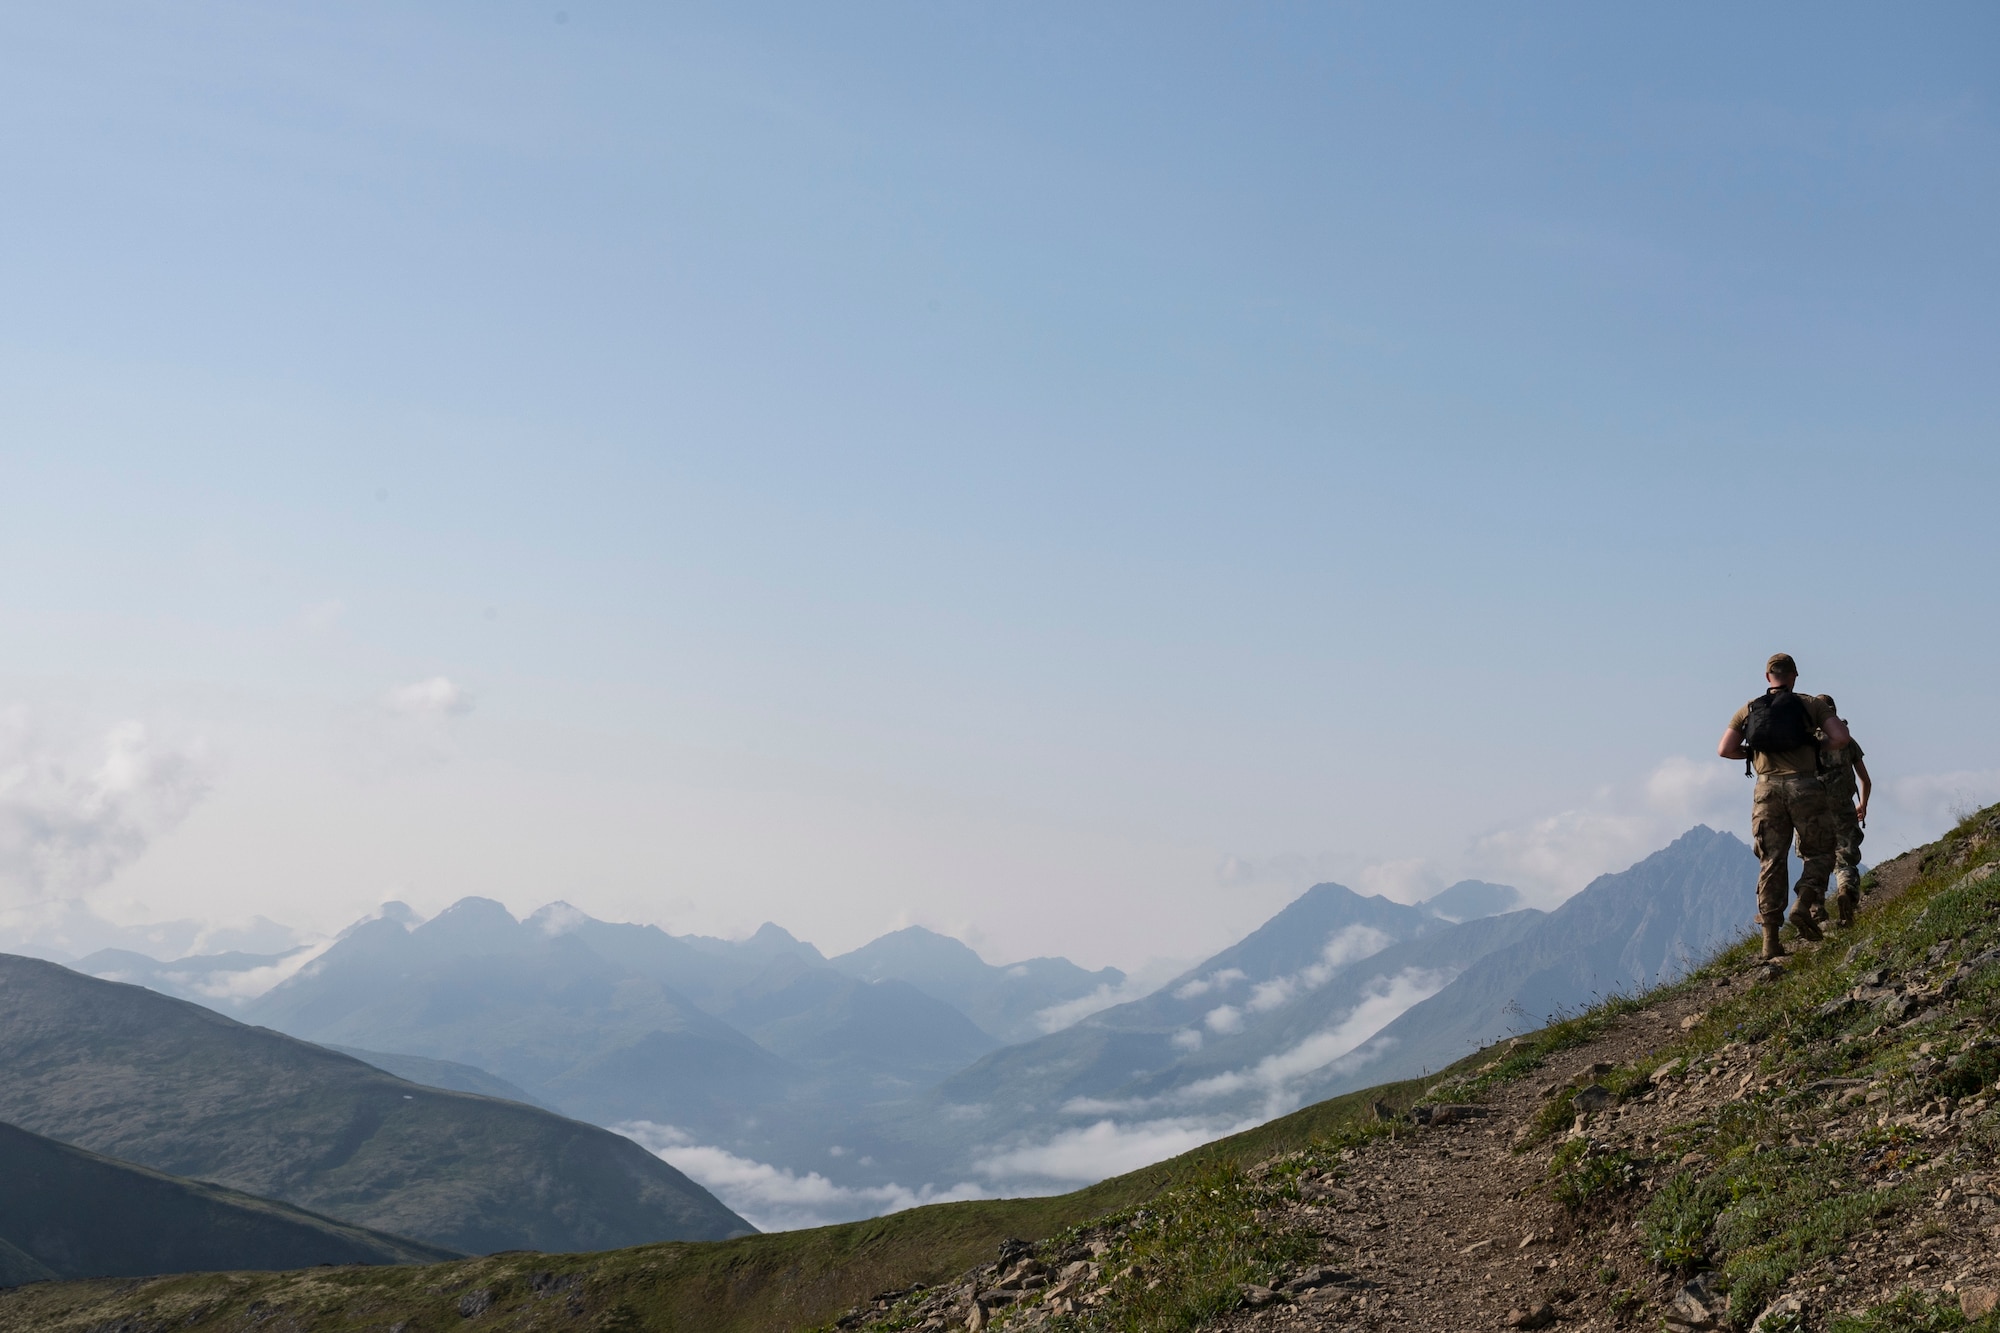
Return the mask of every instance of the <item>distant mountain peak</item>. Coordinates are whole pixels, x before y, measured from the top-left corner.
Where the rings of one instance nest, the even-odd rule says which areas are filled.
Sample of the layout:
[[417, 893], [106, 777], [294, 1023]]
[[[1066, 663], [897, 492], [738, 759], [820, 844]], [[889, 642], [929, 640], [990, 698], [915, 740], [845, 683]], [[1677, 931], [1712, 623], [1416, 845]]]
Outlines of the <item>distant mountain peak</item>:
[[523, 924], [550, 938], [570, 933], [595, 919], [565, 901], [558, 900], [545, 905], [523, 919]]
[[1460, 922], [1494, 916], [1516, 910], [1521, 906], [1522, 896], [1518, 890], [1510, 886], [1469, 879], [1460, 881], [1422, 901], [1419, 905], [1447, 921]]

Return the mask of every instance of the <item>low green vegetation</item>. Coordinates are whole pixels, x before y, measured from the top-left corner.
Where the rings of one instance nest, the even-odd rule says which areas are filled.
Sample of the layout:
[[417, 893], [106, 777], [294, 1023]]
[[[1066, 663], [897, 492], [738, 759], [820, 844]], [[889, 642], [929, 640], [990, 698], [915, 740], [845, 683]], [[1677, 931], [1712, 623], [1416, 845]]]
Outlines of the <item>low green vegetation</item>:
[[[1991, 1163], [2000, 1147], [2000, 1125], [1979, 1094], [1991, 1096], [2000, 1070], [2000, 1044], [1988, 1037], [2000, 1019], [2000, 945], [2000, 806], [1968, 819], [1926, 854], [1912, 887], [1826, 947], [1797, 954], [1778, 975], [1717, 1004], [1675, 1045], [1598, 1080], [1622, 1100], [1672, 1088], [1679, 1081], [1752, 1064], [1743, 1097], [1672, 1126], [1656, 1158], [1685, 1164], [1655, 1188], [1640, 1215], [1648, 1255], [1659, 1267], [1683, 1275], [1715, 1269], [1729, 1293], [1731, 1319], [1744, 1327], [1798, 1273], [1842, 1254], [1856, 1238], [1881, 1230], [1932, 1200], [1956, 1169]], [[1577, 1139], [1558, 1148], [1550, 1168], [1552, 1194], [1574, 1210], [1616, 1184], [1609, 1157], [1592, 1157]], [[1834, 1327], [1872, 1330], [1966, 1327], [1955, 1306], [1934, 1308], [1911, 1296]], [[1915, 1116], [1961, 1109], [1960, 1132], [1949, 1149], [1933, 1149], [1907, 1123]], [[1547, 1102], [1528, 1139], [1544, 1141], [1570, 1124], [1572, 1089]], [[1748, 945], [1722, 956], [1681, 984], [1696, 989], [1752, 963]]]
[[1604, 1197], [1628, 1190], [1638, 1183], [1638, 1169], [1629, 1153], [1622, 1151], [1602, 1151], [1585, 1139], [1575, 1139], [1564, 1144], [1553, 1154], [1548, 1170], [1549, 1194], [1572, 1215], [1582, 1213], [1587, 1206]]
[[[1212, 1226], [1267, 1184], [1247, 1181], [1248, 1168], [1286, 1154], [1321, 1152], [1352, 1134], [1388, 1132], [1374, 1123], [1373, 1102], [1404, 1109], [1422, 1095], [1423, 1081], [1409, 1081], [1333, 1099], [1155, 1165], [1063, 1196], [938, 1204], [850, 1224], [707, 1243], [671, 1243], [581, 1255], [507, 1254], [427, 1267], [322, 1269], [296, 1273], [179, 1276], [145, 1282], [44, 1284], [0, 1293], [0, 1333], [83, 1331], [133, 1319], [195, 1332], [239, 1328], [253, 1307], [327, 1333], [374, 1331], [401, 1322], [406, 1333], [434, 1333], [466, 1326], [461, 1309], [547, 1311], [554, 1327], [631, 1330], [635, 1333], [770, 1333], [815, 1327], [880, 1293], [946, 1281], [993, 1256], [1003, 1239], [1041, 1241], [1077, 1226], [1134, 1213], [1148, 1203], [1237, 1181], [1202, 1210], [1173, 1209], [1188, 1229]], [[1179, 1295], [1148, 1296], [1148, 1309], [1197, 1308], [1211, 1280], [1191, 1270], [1172, 1278]], [[1262, 1251], [1246, 1240], [1219, 1259], [1226, 1271], [1254, 1271]], [[1161, 1232], [1148, 1253], [1165, 1257], [1173, 1247]], [[1185, 1328], [1191, 1324], [1131, 1324], [1134, 1328]], [[574, 1309], [569, 1325], [555, 1316]]]
[[1988, 1316], [1976, 1321], [1967, 1320], [1953, 1299], [1931, 1297], [1919, 1292], [1906, 1290], [1890, 1300], [1861, 1314], [1835, 1317], [1828, 1325], [1829, 1333], [1944, 1333], [1948, 1330], [1974, 1330], [1978, 1333], [1992, 1333], [2000, 1328], [2000, 1317]]
[[[1579, 1218], [1652, 1178], [1650, 1196], [1636, 1206], [1649, 1261], [1672, 1274], [1715, 1271], [1740, 1329], [1801, 1273], [1842, 1253], [1858, 1236], [1908, 1226], [1958, 1170], [1989, 1167], [2000, 1152], [2000, 1108], [1988, 1108], [2000, 1062], [2000, 918], [2000, 806], [1971, 817], [1925, 853], [1914, 884], [1896, 899], [1874, 903], [1856, 927], [1750, 985], [1750, 946], [1731, 949], [1664, 994], [1715, 999], [1673, 1044], [1627, 1066], [1592, 1071], [1614, 1101], [1676, 1102], [1677, 1089], [1730, 1074], [1729, 1096], [1692, 1098], [1640, 1156], [1568, 1140], [1553, 1153], [1544, 1188]], [[47, 1284], [0, 1295], [0, 1332], [170, 1325], [195, 1331], [239, 1326], [251, 1309], [334, 1333], [401, 1324], [406, 1333], [462, 1328], [467, 1311], [565, 1310], [575, 1328], [757, 1333], [824, 1326], [850, 1307], [888, 1305], [886, 1328], [896, 1327], [894, 1293], [954, 1281], [1013, 1237], [1062, 1253], [1093, 1237], [1110, 1284], [1100, 1303], [1048, 1321], [1060, 1333], [1160, 1333], [1197, 1328], [1311, 1256], [1266, 1218], [1306, 1182], [1339, 1173], [1344, 1154], [1367, 1137], [1406, 1132], [1392, 1118], [1416, 1102], [1476, 1101], [1600, 1035], [1620, 1017], [1665, 997], [1619, 997], [1430, 1078], [1340, 1097], [1144, 1170], [1061, 1197], [947, 1204], [820, 1230], [571, 1256], [512, 1254], [420, 1268], [182, 1277], [147, 1283]], [[1909, 1290], [1873, 1308], [1818, 1324], [1841, 1333], [1970, 1328], [2000, 1333], [1994, 1317], [1969, 1324], [1953, 1302]], [[1519, 1149], [1547, 1142], [1573, 1123], [1575, 1087], [1553, 1088]], [[1617, 1309], [1642, 1311], [1647, 1286], [1607, 1264], [1597, 1275]], [[1951, 1115], [1952, 1137], [1921, 1131]], [[1002, 1332], [1021, 1306], [996, 1319]]]

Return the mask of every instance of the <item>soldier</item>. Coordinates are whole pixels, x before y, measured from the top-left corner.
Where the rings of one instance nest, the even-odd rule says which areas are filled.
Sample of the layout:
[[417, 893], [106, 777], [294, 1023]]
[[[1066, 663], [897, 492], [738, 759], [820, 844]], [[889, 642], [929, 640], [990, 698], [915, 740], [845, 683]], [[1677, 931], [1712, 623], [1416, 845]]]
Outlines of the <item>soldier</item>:
[[[1778, 653], [1766, 660], [1767, 691], [1733, 713], [1717, 749], [1721, 758], [1742, 760], [1757, 776], [1753, 797], [1753, 845], [1760, 861], [1757, 898], [1765, 959], [1785, 957], [1779, 933], [1788, 918], [1804, 940], [1816, 941], [1824, 938], [1812, 916], [1813, 906], [1822, 904], [1834, 864], [1836, 832], [1825, 786], [1819, 777], [1820, 732], [1831, 746], [1844, 747], [1852, 741], [1845, 725], [1819, 697], [1795, 694], [1797, 667], [1791, 655]], [[1803, 860], [1796, 904], [1788, 917], [1785, 910], [1790, 893], [1788, 856], [1796, 830]]]
[[[1847, 745], [1827, 748], [1822, 753], [1822, 780], [1827, 790], [1830, 810], [1835, 826], [1835, 877], [1838, 890], [1834, 903], [1838, 925], [1851, 926], [1860, 896], [1860, 851], [1872, 782], [1864, 761], [1864, 750], [1850, 735]], [[1837, 705], [1830, 694], [1817, 696], [1827, 709], [1837, 716]]]

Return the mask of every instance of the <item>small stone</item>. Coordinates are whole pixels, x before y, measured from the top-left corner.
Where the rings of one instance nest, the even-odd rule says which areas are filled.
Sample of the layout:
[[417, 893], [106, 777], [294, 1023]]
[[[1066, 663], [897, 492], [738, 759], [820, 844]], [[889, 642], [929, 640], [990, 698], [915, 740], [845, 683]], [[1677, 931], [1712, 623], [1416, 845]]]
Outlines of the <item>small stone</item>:
[[1246, 1308], [1259, 1309], [1272, 1304], [1278, 1297], [1271, 1288], [1255, 1284], [1243, 1284], [1240, 1289], [1243, 1304]]
[[1590, 1114], [1603, 1110], [1611, 1104], [1614, 1095], [1609, 1090], [1599, 1083], [1593, 1083], [1577, 1091], [1572, 1099], [1572, 1104], [1579, 1113]]
[[1751, 1326], [1751, 1333], [1787, 1333], [1799, 1327], [1803, 1312], [1803, 1306], [1800, 1298], [1794, 1295], [1787, 1295], [1776, 1300], [1759, 1315]]
[[1530, 1330], [1544, 1328], [1555, 1321], [1556, 1314], [1552, 1306], [1545, 1301], [1536, 1303], [1526, 1309], [1518, 1308], [1511, 1309], [1505, 1319], [1505, 1325], [1509, 1328]]
[[1681, 1021], [1680, 1026], [1682, 1030], [1690, 1030], [1699, 1025], [1706, 1016], [1706, 1011], [1698, 1011], [1684, 1017]]
[[1958, 1294], [1961, 1312], [1969, 1320], [1977, 1320], [1993, 1312], [2000, 1304], [2000, 1292], [1990, 1287], [1967, 1287], [1960, 1290]]
[[494, 1297], [492, 1290], [480, 1289], [466, 1294], [458, 1303], [458, 1312], [462, 1318], [475, 1318], [485, 1313], [493, 1305]]
[[1470, 1244], [1459, 1251], [1461, 1257], [1471, 1256], [1485, 1251], [1495, 1243], [1490, 1238]]
[[1727, 1300], [1714, 1286], [1716, 1274], [1708, 1272], [1696, 1276], [1677, 1291], [1664, 1316], [1668, 1323], [1681, 1328], [1706, 1329], [1717, 1327], [1721, 1312], [1726, 1308]]

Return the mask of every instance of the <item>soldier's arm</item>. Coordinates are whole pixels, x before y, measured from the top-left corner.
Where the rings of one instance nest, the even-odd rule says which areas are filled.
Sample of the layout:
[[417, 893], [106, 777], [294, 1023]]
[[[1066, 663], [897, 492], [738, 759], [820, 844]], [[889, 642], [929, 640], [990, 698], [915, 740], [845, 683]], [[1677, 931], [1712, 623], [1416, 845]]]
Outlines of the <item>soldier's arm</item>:
[[1872, 784], [1864, 759], [1856, 758], [1853, 763], [1857, 784], [1857, 820], [1865, 821]]
[[1829, 713], [1819, 725], [1829, 745], [1836, 748], [1846, 746], [1851, 741], [1851, 735], [1847, 726], [1839, 717]]
[[1719, 743], [1717, 752], [1719, 757], [1730, 760], [1742, 760], [1748, 756], [1743, 746], [1744, 734], [1740, 728], [1732, 726], [1725, 730]]

